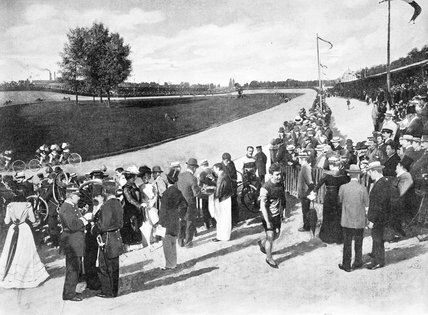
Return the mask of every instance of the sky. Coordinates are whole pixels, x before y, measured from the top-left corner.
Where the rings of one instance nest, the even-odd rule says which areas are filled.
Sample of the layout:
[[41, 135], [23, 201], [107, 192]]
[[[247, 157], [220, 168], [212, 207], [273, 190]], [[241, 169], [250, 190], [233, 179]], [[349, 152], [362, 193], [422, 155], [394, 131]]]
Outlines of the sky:
[[[66, 34], [70, 29], [80, 26], [90, 26], [95, 22], [102, 22], [113, 32], [118, 32], [131, 47], [132, 72], [128, 82], [212, 83], [226, 85], [231, 77], [241, 84], [254, 80], [263, 81], [277, 81], [291, 78], [300, 80], [317, 79], [316, 34], [334, 44], [331, 50], [328, 44], [320, 42], [320, 60], [327, 68], [323, 69], [323, 78], [336, 79], [348, 69], [355, 70], [386, 62], [387, 18], [387, 3], [379, 4], [377, 0], [275, 0], [218, 0], [214, 1], [198, 0], [113, 0], [45, 0], [0, 0], [0, 82], [24, 79], [49, 79], [47, 68], [58, 73], [61, 52], [67, 39]], [[404, 1], [396, 0], [391, 2], [391, 60], [404, 56], [413, 48], [420, 48], [428, 44], [428, 3], [424, 0], [418, 0], [423, 11], [414, 24], [408, 23], [414, 9]]]

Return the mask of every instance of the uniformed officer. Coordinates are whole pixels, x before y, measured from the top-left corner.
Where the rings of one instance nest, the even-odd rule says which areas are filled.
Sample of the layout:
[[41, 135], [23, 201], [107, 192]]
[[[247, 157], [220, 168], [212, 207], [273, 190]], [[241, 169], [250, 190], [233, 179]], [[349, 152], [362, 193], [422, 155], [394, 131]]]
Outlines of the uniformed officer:
[[76, 292], [81, 265], [81, 258], [84, 254], [85, 250], [85, 227], [93, 214], [89, 213], [83, 216], [77, 205], [80, 198], [78, 187], [70, 186], [66, 188], [66, 198], [59, 210], [59, 214], [63, 229], [61, 237], [61, 245], [64, 251], [66, 258], [66, 271], [63, 292], [63, 300], [76, 301], [80, 301], [83, 299]]

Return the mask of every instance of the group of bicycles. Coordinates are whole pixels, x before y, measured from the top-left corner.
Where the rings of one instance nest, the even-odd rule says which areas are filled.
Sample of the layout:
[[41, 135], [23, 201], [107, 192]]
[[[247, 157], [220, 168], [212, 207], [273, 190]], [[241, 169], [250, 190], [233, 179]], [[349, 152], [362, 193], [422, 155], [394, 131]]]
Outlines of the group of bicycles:
[[82, 158], [80, 154], [74, 152], [64, 151], [63, 152], [57, 151], [53, 151], [49, 153], [45, 151], [39, 151], [40, 149], [36, 152], [35, 158], [32, 159], [27, 163], [20, 159], [16, 160], [12, 160], [12, 151], [4, 151], [8, 153], [6, 154], [4, 153], [0, 154], [0, 172], [7, 171], [20, 172], [28, 169], [29, 170], [37, 171], [41, 169], [46, 166], [50, 166], [70, 164], [73, 165], [79, 164], [82, 162]]

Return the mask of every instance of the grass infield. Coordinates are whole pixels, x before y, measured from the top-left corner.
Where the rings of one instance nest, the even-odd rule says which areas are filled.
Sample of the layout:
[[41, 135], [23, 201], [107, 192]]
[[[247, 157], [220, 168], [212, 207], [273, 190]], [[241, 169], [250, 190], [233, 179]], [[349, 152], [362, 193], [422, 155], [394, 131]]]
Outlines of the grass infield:
[[228, 96], [159, 99], [127, 100], [112, 102], [111, 108], [107, 108], [106, 103], [85, 101], [76, 106], [72, 101], [52, 102], [24, 105], [18, 105], [0, 108], [0, 151], [10, 148], [15, 151], [14, 159], [22, 159], [28, 162], [34, 155], [35, 150], [43, 143], [47, 144], [69, 142], [72, 147], [72, 152], [78, 152], [86, 160], [96, 156], [143, 146], [178, 137], [213, 127], [259, 112], [278, 105], [283, 102], [283, 97], [294, 98], [300, 94], [249, 94], [240, 99]]

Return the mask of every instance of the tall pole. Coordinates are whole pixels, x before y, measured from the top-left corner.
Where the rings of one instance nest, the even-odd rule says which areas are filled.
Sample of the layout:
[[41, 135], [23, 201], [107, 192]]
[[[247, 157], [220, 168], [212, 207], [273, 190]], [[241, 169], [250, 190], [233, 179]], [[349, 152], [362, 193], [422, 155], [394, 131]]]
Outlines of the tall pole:
[[318, 33], [316, 34], [317, 50], [317, 60], [318, 72], [319, 90], [319, 96], [320, 108], [323, 109], [322, 98], [321, 92], [322, 90], [321, 74], [320, 67], [319, 47]]
[[391, 92], [391, 88], [390, 61], [390, 37], [391, 11], [391, 0], [387, 0], [388, 2], [388, 20], [387, 39], [387, 95], [388, 109], [392, 106], [391, 99], [392, 101]]

